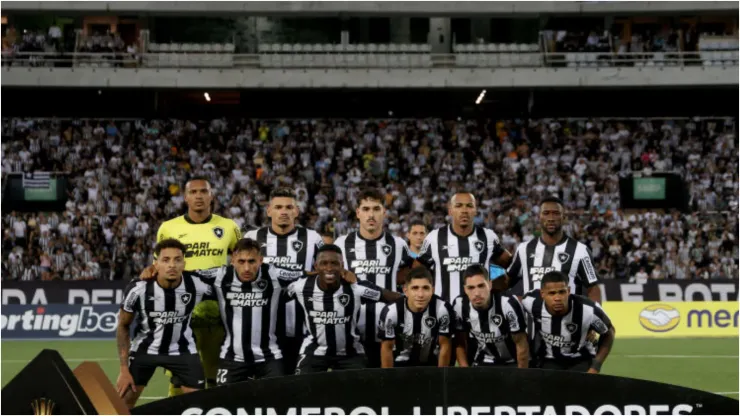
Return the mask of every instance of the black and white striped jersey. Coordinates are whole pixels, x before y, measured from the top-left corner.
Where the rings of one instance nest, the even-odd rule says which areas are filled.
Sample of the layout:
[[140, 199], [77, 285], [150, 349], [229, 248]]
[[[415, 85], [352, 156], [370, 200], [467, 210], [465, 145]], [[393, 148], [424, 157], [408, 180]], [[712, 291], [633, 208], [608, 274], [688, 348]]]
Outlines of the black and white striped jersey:
[[269, 359], [282, 359], [282, 353], [277, 345], [276, 330], [278, 319], [278, 310], [283, 289], [297, 279], [288, 279], [281, 277], [279, 271], [273, 267], [263, 264], [256, 278], [249, 282], [244, 282], [239, 279], [233, 266], [218, 268], [210, 281], [218, 301], [221, 318], [224, 324], [226, 334], [219, 358], [230, 361], [243, 362], [249, 364], [259, 363]]
[[472, 233], [467, 236], [459, 236], [452, 230], [453, 226], [449, 225], [432, 231], [426, 236], [417, 260], [435, 273], [435, 293], [449, 303], [462, 293], [463, 281], [462, 276], [467, 267], [476, 263], [488, 268], [491, 261], [497, 259], [505, 250], [495, 232], [491, 229], [475, 226]]
[[[362, 238], [359, 232], [353, 232], [347, 235], [339, 237], [334, 243], [342, 249], [345, 268], [355, 273], [358, 279], [369, 281], [382, 288], [391, 291], [396, 291], [397, 285], [397, 276], [399, 269], [411, 266], [413, 262], [407, 243], [402, 239], [385, 232], [378, 239], [370, 240]], [[377, 342], [381, 342], [377, 335], [377, 318], [385, 305], [381, 303], [363, 304], [358, 322], [358, 327], [362, 339], [373, 339]]]
[[480, 364], [503, 364], [517, 362], [516, 346], [510, 334], [526, 332], [526, 324], [522, 307], [517, 298], [513, 296], [504, 296], [499, 293], [492, 293], [489, 308], [482, 310], [477, 310], [466, 296], [460, 296], [454, 300], [453, 307], [457, 318], [456, 331], [470, 334], [477, 342], [477, 350], [474, 361]]
[[198, 273], [190, 272], [184, 272], [179, 286], [173, 289], [164, 289], [158, 284], [156, 279], [144, 280], [133, 280], [126, 288], [122, 305], [124, 311], [135, 314], [137, 323], [130, 349], [131, 354], [138, 352], [153, 355], [166, 355], [170, 356], [196, 354], [197, 350], [190, 326], [191, 315], [194, 308], [202, 299], [204, 295], [211, 295], [212, 287], [203, 281]]
[[394, 352], [394, 362], [412, 366], [429, 365], [437, 365], [439, 350], [439, 336], [451, 337], [455, 315], [452, 307], [439, 296], [434, 295], [426, 309], [420, 312], [412, 312], [407, 305], [407, 298], [403, 297], [391, 304], [386, 305], [382, 310], [378, 324], [379, 337], [384, 341], [390, 340], [395, 341]]
[[341, 280], [339, 288], [332, 292], [326, 292], [319, 287], [319, 275], [313, 275], [289, 284], [287, 291], [288, 296], [295, 298], [304, 312], [308, 334], [301, 347], [301, 354], [306, 355], [336, 357], [334, 356], [351, 356], [364, 353], [364, 349], [361, 343], [357, 326], [357, 318], [362, 300], [377, 301], [381, 299], [381, 289], [366, 280], [351, 284]]
[[[313, 230], [298, 226], [288, 234], [278, 236], [269, 225], [258, 229], [247, 232], [244, 237], [256, 240], [260, 245], [264, 263], [275, 267], [279, 270], [280, 278], [294, 279], [302, 277], [305, 271], [311, 271], [316, 257], [316, 251], [324, 244], [320, 234]], [[303, 331], [302, 324], [303, 318], [300, 314], [300, 308], [296, 307], [295, 301], [282, 302], [279, 311], [279, 315], [277, 331], [278, 336], [300, 337]]]
[[512, 263], [508, 270], [510, 281], [509, 286], [513, 288], [512, 293], [519, 296], [541, 287], [541, 280], [545, 273], [556, 270], [568, 275], [570, 279], [571, 294], [585, 295], [585, 289], [598, 283], [598, 277], [594, 268], [591, 253], [586, 245], [565, 235], [562, 240], [555, 245], [546, 245], [539, 237], [519, 244], [514, 254]]
[[562, 316], [554, 316], [548, 311], [538, 289], [530, 292], [523, 297], [522, 302], [525, 311], [533, 318], [536, 333], [542, 341], [534, 354], [538, 358], [557, 360], [595, 356], [596, 352], [594, 345], [585, 338], [590, 329], [602, 335], [607, 333], [612, 326], [611, 321], [599, 305], [586, 297], [572, 294], [568, 298], [569, 309], [568, 313]]

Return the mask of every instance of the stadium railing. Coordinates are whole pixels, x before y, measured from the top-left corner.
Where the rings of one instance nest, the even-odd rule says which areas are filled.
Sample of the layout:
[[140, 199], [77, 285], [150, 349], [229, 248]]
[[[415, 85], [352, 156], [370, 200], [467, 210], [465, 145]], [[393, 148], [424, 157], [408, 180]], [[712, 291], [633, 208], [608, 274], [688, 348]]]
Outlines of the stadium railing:
[[2, 54], [2, 66], [37, 67], [50, 67], [59, 66], [89, 68], [110, 68], [114, 67], [219, 69], [230, 68], [300, 68], [361, 69], [384, 68], [390, 69], [407, 68], [517, 68], [560, 67], [573, 69], [630, 66], [640, 67], [729, 66], [738, 66], [738, 51], [713, 52], [633, 53], [622, 54], [595, 52], [532, 52], [510, 53], [502, 52], [442, 54], [394, 54], [308, 53], [304, 54], [262, 53], [258, 54], [206, 53], [181, 53], [177, 52], [132, 54], [128, 53], [90, 53], [76, 52], [63, 54], [53, 53], [10, 52], [6, 51]]

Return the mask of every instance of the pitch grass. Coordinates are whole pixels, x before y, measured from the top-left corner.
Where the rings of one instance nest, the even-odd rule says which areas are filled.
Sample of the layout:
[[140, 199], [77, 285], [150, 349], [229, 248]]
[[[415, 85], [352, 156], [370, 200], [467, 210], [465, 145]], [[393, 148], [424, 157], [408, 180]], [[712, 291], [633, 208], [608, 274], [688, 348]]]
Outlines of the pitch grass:
[[[738, 339], [715, 338], [708, 339], [618, 339], [609, 358], [603, 368], [603, 373], [607, 374], [668, 383], [726, 395], [737, 399], [739, 378]], [[110, 379], [115, 384], [119, 369], [115, 341], [81, 341], [2, 341], [0, 353], [2, 364], [1, 380], [3, 387], [33, 358], [44, 348], [58, 350], [73, 369], [83, 361], [97, 361]], [[168, 382], [162, 370], [158, 370], [143, 393], [139, 405], [167, 396]]]

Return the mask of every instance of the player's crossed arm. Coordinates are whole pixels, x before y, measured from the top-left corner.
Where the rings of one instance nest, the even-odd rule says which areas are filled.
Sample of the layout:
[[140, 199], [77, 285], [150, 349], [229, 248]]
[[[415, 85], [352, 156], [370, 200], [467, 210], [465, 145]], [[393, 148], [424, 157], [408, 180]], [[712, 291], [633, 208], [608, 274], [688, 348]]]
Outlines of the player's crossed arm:
[[501, 306], [506, 320], [508, 324], [511, 337], [515, 344], [517, 357], [516, 356], [518, 368], [528, 368], [530, 355], [529, 344], [526, 333], [526, 322], [522, 305], [517, 298], [512, 296], [508, 301]]
[[371, 301], [377, 302], [381, 301], [387, 304], [391, 304], [404, 296], [400, 293], [385, 289], [378, 286], [373, 283], [366, 280], [357, 280], [353, 272], [347, 272], [354, 276], [355, 281], [352, 285], [354, 290], [359, 292], [360, 296], [364, 299]]

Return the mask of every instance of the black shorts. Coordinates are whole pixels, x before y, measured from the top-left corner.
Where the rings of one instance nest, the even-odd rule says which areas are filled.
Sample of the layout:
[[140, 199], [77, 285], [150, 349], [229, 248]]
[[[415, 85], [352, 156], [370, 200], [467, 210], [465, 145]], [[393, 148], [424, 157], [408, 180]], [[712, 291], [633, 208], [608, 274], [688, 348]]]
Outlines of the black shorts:
[[303, 342], [303, 337], [279, 337], [277, 339], [277, 344], [281, 351], [283, 357], [282, 362], [285, 374], [294, 374], [300, 354], [300, 350]]
[[181, 386], [196, 389], [201, 389], [205, 388], [205, 378], [199, 355], [195, 354], [182, 355], [178, 356], [154, 355], [143, 353], [135, 353], [129, 356], [129, 361], [128, 366], [136, 386], [146, 386], [153, 375], [157, 367], [161, 367], [171, 372], [179, 381]]
[[579, 372], [587, 372], [590, 367], [592, 359], [591, 357], [584, 358], [563, 360], [541, 359], [541, 364], [540, 368], [550, 370], [555, 370]]
[[367, 361], [367, 368], [381, 368], [381, 343], [377, 342], [373, 339], [374, 340], [366, 340], [363, 344]]
[[305, 374], [325, 372], [332, 368], [332, 371], [351, 370], [362, 369], [367, 368], [367, 362], [364, 355], [344, 356], [338, 356], [332, 357], [307, 355], [305, 354], [300, 356], [295, 374]]
[[283, 376], [284, 372], [282, 360], [268, 360], [264, 362], [249, 364], [241, 362], [225, 360], [221, 359], [219, 365], [216, 381], [219, 386], [221, 385], [237, 383], [249, 380]]

